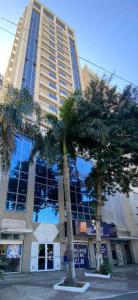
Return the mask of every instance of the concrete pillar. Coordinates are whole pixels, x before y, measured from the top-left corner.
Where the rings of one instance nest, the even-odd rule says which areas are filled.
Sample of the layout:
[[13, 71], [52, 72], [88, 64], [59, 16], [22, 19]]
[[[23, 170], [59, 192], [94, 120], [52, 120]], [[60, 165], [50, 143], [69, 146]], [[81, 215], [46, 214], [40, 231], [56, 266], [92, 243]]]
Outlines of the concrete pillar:
[[[29, 166], [28, 182], [27, 195], [27, 200], [26, 217], [26, 228], [33, 229], [33, 215], [34, 197], [35, 179], [35, 163]], [[27, 233], [29, 234], [25, 234], [24, 238], [23, 251], [22, 268], [22, 272], [28, 272], [30, 271], [31, 253], [32, 234], [33, 233]]]
[[0, 228], [1, 226], [2, 219], [5, 217], [5, 208], [6, 202], [5, 202], [7, 194], [8, 185], [9, 179], [9, 175], [7, 174], [8, 175], [4, 174], [1, 174], [0, 187]]
[[22, 266], [21, 269], [22, 272], [30, 272], [31, 255], [31, 238], [32, 234], [26, 234], [24, 239], [23, 248]]
[[133, 240], [132, 239], [131, 244], [133, 255], [132, 259], [133, 258], [134, 259], [134, 263], [137, 264], [138, 264], [138, 240]]
[[124, 265], [124, 259], [123, 255], [122, 244], [120, 243], [115, 243], [116, 252], [118, 265]]
[[107, 253], [108, 259], [109, 262], [112, 267], [113, 265], [113, 260], [112, 256], [111, 245], [110, 240], [106, 240]]

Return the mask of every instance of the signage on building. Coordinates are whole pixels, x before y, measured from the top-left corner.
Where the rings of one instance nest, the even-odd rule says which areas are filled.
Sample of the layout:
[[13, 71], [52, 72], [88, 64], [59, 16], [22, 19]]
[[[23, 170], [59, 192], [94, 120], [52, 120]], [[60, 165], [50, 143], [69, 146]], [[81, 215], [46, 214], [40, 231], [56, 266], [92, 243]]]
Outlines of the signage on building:
[[89, 266], [88, 250], [88, 246], [83, 244], [75, 244], [74, 247], [74, 259], [75, 267], [78, 268], [88, 268]]
[[[96, 226], [94, 222], [85, 222], [75, 221], [75, 224], [76, 232], [73, 233], [75, 234], [79, 234], [92, 235], [96, 235]], [[117, 233], [116, 226], [113, 224], [108, 224], [104, 222], [102, 223], [101, 224], [101, 234], [102, 236], [113, 237], [117, 237]]]
[[20, 258], [21, 256], [21, 247], [23, 246], [19, 245], [7, 245], [6, 252], [6, 258]]

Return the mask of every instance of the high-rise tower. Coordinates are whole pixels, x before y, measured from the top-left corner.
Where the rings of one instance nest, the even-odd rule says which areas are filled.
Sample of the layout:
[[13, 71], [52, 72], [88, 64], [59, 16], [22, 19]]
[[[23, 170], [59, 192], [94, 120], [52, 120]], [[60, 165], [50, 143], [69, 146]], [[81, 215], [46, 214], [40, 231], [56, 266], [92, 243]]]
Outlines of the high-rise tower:
[[5, 82], [11, 84], [17, 88], [26, 87], [34, 97], [34, 99], [40, 103], [41, 107], [44, 111], [56, 113], [58, 109], [63, 103], [65, 98], [74, 90], [81, 90], [81, 83], [78, 59], [76, 43], [74, 31], [63, 21], [57, 17], [47, 8], [39, 2], [31, 0], [23, 15], [19, 21], [13, 46], [11, 55], [5, 77]]

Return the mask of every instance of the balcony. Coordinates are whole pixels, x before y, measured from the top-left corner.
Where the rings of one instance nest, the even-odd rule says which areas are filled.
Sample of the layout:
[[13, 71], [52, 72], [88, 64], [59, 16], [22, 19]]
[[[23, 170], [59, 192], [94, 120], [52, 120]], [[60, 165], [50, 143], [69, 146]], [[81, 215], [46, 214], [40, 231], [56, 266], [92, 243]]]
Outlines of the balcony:
[[57, 92], [57, 87], [55, 83], [51, 81], [47, 80], [44, 79], [40, 77], [40, 85], [43, 85], [41, 86], [46, 87], [55, 93], [56, 90]]
[[65, 77], [59, 69], [58, 75], [60, 76], [58, 77], [64, 80], [70, 85], [72, 85], [73, 82], [72, 77], [65, 74]]
[[43, 34], [42, 35], [42, 41], [45, 41], [46, 44], [54, 50], [55, 50], [55, 42], [54, 44], [51, 40], [50, 42], [50, 39]]
[[59, 80], [59, 85], [61, 89], [65, 89], [67, 92], [68, 93], [74, 92], [73, 91], [73, 87], [68, 84], [66, 84], [66, 85], [61, 82], [61, 80]]
[[41, 87], [40, 88], [40, 93], [39, 91], [40, 96], [44, 98], [44, 100], [49, 102], [49, 101], [54, 104], [57, 103], [58, 99], [57, 94], [53, 93], [53, 90], [51, 93], [50, 89], [48, 92], [48, 90]]
[[42, 67], [41, 66], [40, 73], [40, 78], [43, 78], [45, 80], [51, 80], [55, 83], [57, 83], [57, 78], [55, 74], [55, 73], [52, 72]]
[[42, 62], [45, 61], [43, 62], [48, 61], [50, 63], [54, 64], [55, 65], [55, 69], [53, 70], [56, 70], [56, 61], [55, 56], [50, 54], [46, 51], [43, 51], [42, 49], [41, 54], [42, 52], [41, 56], [41, 60]]
[[56, 76], [56, 67], [54, 68], [51, 63], [50, 61], [50, 63], [48, 62], [41, 61], [41, 67], [45, 68], [44, 67], [48, 70], [47, 71], [49, 70], [52, 71], [55, 76]]

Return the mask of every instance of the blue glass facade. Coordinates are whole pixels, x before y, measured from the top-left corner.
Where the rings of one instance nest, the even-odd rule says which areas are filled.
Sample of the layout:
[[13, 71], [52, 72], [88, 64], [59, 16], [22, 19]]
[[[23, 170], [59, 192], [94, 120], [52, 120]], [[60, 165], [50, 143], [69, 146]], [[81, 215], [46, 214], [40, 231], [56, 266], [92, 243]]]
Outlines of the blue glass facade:
[[34, 206], [33, 219], [34, 222], [39, 222], [56, 224], [59, 223], [59, 219], [58, 200], [58, 182], [57, 169], [57, 165], [55, 164], [52, 166], [48, 166], [48, 164], [43, 160], [39, 158], [38, 157], [36, 165], [35, 184]]
[[82, 158], [78, 156], [76, 163], [76, 165], [73, 161], [70, 165], [70, 183], [71, 197], [72, 217], [75, 220], [85, 221], [89, 221], [93, 219], [94, 213], [94, 209], [92, 205], [93, 199], [87, 195], [86, 191], [85, 180], [85, 179], [89, 173], [92, 167], [92, 162], [90, 161], [86, 161]]
[[70, 49], [71, 55], [72, 64], [73, 74], [74, 80], [75, 90], [81, 90], [81, 86], [80, 79], [79, 70], [77, 58], [75, 46], [75, 43], [73, 39], [71, 38], [69, 38]]
[[29, 160], [31, 149], [31, 142], [27, 139], [20, 136], [16, 139], [16, 152], [12, 155], [11, 164], [9, 172], [9, 180], [7, 196], [6, 201], [6, 210], [15, 211], [25, 211], [26, 209], [27, 188], [28, 180], [29, 164]]
[[39, 24], [40, 20], [40, 14], [33, 9], [32, 12], [31, 20], [30, 25], [28, 40], [26, 54], [25, 60], [24, 67], [22, 82], [22, 88], [27, 88], [32, 96], [34, 95], [35, 78], [36, 68], [37, 51], [38, 43]]

